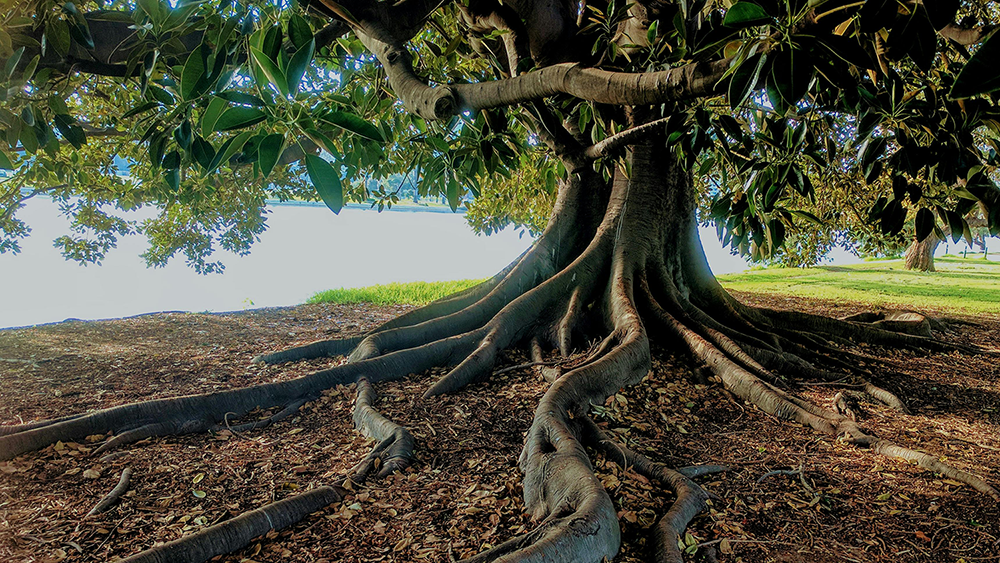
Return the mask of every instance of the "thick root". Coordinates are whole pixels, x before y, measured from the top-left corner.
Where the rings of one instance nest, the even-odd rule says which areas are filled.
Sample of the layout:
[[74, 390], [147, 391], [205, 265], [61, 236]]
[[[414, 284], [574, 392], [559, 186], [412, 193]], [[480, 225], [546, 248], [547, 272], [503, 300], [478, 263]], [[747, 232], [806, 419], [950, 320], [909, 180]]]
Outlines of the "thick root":
[[373, 471], [378, 471], [377, 476], [383, 478], [397, 471], [402, 471], [413, 462], [415, 444], [413, 436], [407, 429], [391, 421], [375, 410], [373, 406], [376, 396], [374, 389], [367, 379], [363, 378], [358, 381], [357, 399], [353, 417], [356, 428], [366, 436], [379, 441], [375, 448], [352, 470], [354, 474], [351, 480], [357, 483], [364, 481]]
[[224, 555], [248, 546], [256, 538], [274, 530], [279, 530], [300, 521], [308, 515], [341, 500], [341, 494], [333, 487], [320, 487], [268, 505], [198, 532], [147, 550], [126, 559], [123, 563], [201, 563], [219, 555]]

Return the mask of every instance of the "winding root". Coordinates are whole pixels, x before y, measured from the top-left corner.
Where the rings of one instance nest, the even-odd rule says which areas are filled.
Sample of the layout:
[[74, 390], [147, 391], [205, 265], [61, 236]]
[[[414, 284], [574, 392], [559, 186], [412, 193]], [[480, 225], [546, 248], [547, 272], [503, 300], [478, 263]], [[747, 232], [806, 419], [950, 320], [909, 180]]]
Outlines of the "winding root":
[[118, 484], [104, 497], [97, 504], [86, 516], [86, 518], [105, 512], [115, 504], [128, 489], [132, 472], [131, 468], [125, 468], [122, 473]]
[[367, 379], [362, 378], [358, 382], [357, 400], [353, 416], [356, 428], [366, 436], [380, 441], [375, 447], [352, 471], [355, 475], [350, 479], [357, 484], [364, 481], [371, 472], [377, 470], [377, 477], [383, 478], [397, 471], [402, 471], [412, 463], [414, 452], [414, 440], [411, 433], [405, 428], [393, 422], [382, 415], [372, 406], [376, 398], [374, 389]]
[[[243, 514], [234, 519], [210, 527], [196, 533], [145, 551], [126, 560], [130, 563], [200, 563], [218, 555], [227, 554], [247, 546], [257, 537], [299, 522], [310, 514], [341, 500], [346, 481], [361, 483], [373, 470], [381, 468], [377, 476], [383, 477], [408, 466], [413, 457], [414, 441], [406, 429], [390, 421], [372, 407], [375, 397], [374, 389], [365, 377], [357, 383], [357, 400], [353, 418], [359, 430], [365, 435], [382, 441], [369, 456], [352, 470], [353, 476], [342, 479], [336, 486], [323, 486]], [[122, 494], [127, 487], [127, 469], [119, 485], [109, 496]]]
[[712, 496], [691, 479], [697, 476], [727, 471], [727, 467], [714, 465], [690, 467], [679, 470], [673, 470], [654, 462], [612, 439], [605, 433], [587, 416], [579, 420], [590, 444], [600, 451], [609, 459], [624, 468], [629, 468], [643, 476], [667, 485], [678, 497], [666, 514], [658, 521], [653, 530], [652, 553], [651, 560], [660, 563], [683, 563], [683, 556], [678, 544], [690, 521], [696, 516], [707, 509], [706, 501]]
[[[785, 419], [796, 421], [829, 435], [839, 436], [844, 435], [851, 444], [868, 447], [879, 454], [911, 461], [924, 468], [952, 479], [965, 483], [1000, 502], [1000, 492], [976, 476], [939, 461], [933, 457], [867, 434], [848, 416], [816, 406], [775, 387], [760, 379], [734, 359], [729, 357], [691, 329], [685, 326], [668, 312], [659, 306], [651, 296], [647, 296], [647, 305], [659, 321], [661, 327], [684, 341], [695, 357], [709, 366], [722, 380], [726, 388], [742, 399], [748, 400], [766, 412]], [[919, 338], [906, 335], [897, 335], [908, 338]]]

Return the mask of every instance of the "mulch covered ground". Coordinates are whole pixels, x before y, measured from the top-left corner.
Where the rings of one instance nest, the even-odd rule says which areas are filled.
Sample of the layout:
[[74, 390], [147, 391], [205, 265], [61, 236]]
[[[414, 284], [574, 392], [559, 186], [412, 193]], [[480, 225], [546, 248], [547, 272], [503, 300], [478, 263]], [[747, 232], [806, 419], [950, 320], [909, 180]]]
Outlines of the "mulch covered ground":
[[[1000, 509], [993, 500], [907, 463], [882, 457], [772, 417], [730, 397], [715, 381], [694, 381], [687, 361], [663, 349], [644, 384], [621, 392], [593, 410], [599, 423], [635, 450], [675, 467], [713, 463], [730, 465], [731, 472], [700, 479], [718, 497], [709, 512], [695, 520], [687, 540], [692, 552], [706, 544], [717, 548], [719, 561], [840, 562], [1000, 562]], [[80, 443], [63, 443], [0, 464], [0, 561], [113, 561], [318, 485], [333, 483], [364, 457], [372, 444], [352, 429], [353, 389], [336, 387], [292, 417], [263, 430], [163, 438], [132, 444], [104, 462], [90, 455], [104, 436]], [[368, 562], [373, 561], [446, 561], [464, 558], [532, 527], [523, 514], [517, 456], [544, 384], [531, 367], [505, 373], [451, 397], [422, 400], [419, 395], [443, 372], [416, 375], [377, 387], [380, 411], [411, 430], [417, 440], [417, 462], [404, 473], [360, 487], [352, 497], [220, 561]], [[295, 377], [337, 363], [334, 359], [273, 366], [249, 363], [254, 354], [361, 331], [406, 310], [402, 307], [309, 305], [229, 314], [162, 314], [98, 322], [68, 322], [34, 328], [0, 331], [0, 424], [14, 424], [145, 399], [231, 388]], [[857, 352], [888, 357], [877, 368], [886, 387], [902, 396], [915, 413], [906, 416], [863, 400], [859, 406], [864, 426], [907, 447], [930, 452], [1000, 487], [1000, 368], [996, 359], [955, 354], [918, 355], [860, 347]], [[660, 485], [597, 458], [594, 466], [619, 508], [625, 546], [616, 561], [645, 561], [645, 535], [673, 499]], [[1000, 316], [980, 316], [976, 326], [956, 325], [948, 338], [1000, 349]], [[797, 299], [740, 295], [754, 304], [840, 315], [856, 312], [857, 307]], [[104, 515], [83, 517], [114, 486], [125, 467], [133, 470], [132, 485], [123, 501]], [[837, 390], [828, 385], [811, 385], [800, 392], [826, 405]], [[509, 352], [503, 361], [512, 366], [527, 360]], [[763, 475], [771, 471], [802, 469], [799, 474]]]

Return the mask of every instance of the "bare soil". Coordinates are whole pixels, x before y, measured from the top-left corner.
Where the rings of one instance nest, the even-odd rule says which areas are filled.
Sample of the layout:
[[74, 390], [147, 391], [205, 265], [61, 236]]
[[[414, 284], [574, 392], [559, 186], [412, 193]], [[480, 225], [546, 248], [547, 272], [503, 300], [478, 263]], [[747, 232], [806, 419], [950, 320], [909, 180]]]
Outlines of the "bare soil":
[[[644, 384], [622, 391], [594, 409], [596, 421], [633, 449], [668, 465], [726, 464], [733, 470], [700, 480], [719, 500], [691, 525], [689, 544], [716, 547], [720, 561], [831, 562], [1000, 562], [1000, 506], [971, 489], [901, 461], [884, 458], [770, 416], [735, 399], [713, 381], [695, 381], [688, 360], [661, 349]], [[354, 390], [339, 386], [305, 407], [295, 416], [262, 430], [168, 437], [133, 444], [105, 462], [89, 455], [106, 437], [97, 435], [82, 443], [62, 443], [0, 464], [0, 562], [114, 561], [312, 487], [337, 481], [373, 446], [351, 427]], [[415, 375], [377, 387], [382, 413], [410, 429], [417, 440], [416, 463], [404, 473], [368, 483], [345, 501], [219, 560], [227, 562], [280, 562], [448, 561], [472, 555], [532, 527], [523, 513], [517, 458], [544, 384], [532, 367], [504, 373], [452, 396], [424, 400], [419, 397], [443, 371]], [[0, 331], [0, 424], [17, 424], [145, 399], [219, 390], [296, 377], [338, 363], [337, 358], [274, 366], [249, 363], [254, 355], [320, 339], [357, 334], [407, 310], [406, 306], [306, 305], [226, 314], [165, 313], [118, 320], [65, 323]], [[854, 350], [870, 357], [882, 384], [909, 403], [911, 416], [863, 400], [858, 406], [864, 427], [905, 446], [932, 453], [997, 485], [1000, 481], [1000, 371], [997, 359], [956, 354], [917, 355], [861, 345]], [[595, 468], [620, 509], [624, 548], [615, 562], [645, 561], [646, 533], [673, 499], [661, 486], [596, 457]], [[1000, 349], [1000, 315], [964, 317], [977, 325], [953, 324], [947, 339]], [[860, 311], [857, 305], [744, 294], [738, 297], [753, 304], [840, 316]], [[133, 469], [131, 490], [110, 512], [84, 520], [84, 516], [116, 483], [123, 469]], [[819, 383], [798, 389], [807, 398], [828, 405], [839, 388]], [[527, 359], [508, 351], [503, 365], [523, 364]], [[761, 479], [768, 471], [800, 469], [802, 474], [777, 474]]]

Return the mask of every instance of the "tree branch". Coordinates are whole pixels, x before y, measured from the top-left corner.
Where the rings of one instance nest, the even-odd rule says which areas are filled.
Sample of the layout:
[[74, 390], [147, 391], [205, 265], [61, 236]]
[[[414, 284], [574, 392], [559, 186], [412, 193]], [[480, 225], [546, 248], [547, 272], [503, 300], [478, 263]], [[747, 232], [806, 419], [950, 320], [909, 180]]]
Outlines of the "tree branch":
[[509, 106], [558, 94], [566, 94], [592, 102], [621, 105], [646, 105], [695, 98], [715, 93], [718, 83], [729, 66], [730, 59], [693, 63], [665, 71], [646, 73], [615, 72], [583, 67], [573, 63], [558, 64], [512, 78], [483, 83], [428, 86], [413, 70], [411, 54], [399, 44], [391, 44], [362, 31], [356, 31], [363, 44], [381, 61], [391, 87], [407, 108], [425, 119], [444, 119], [463, 111]]
[[663, 127], [668, 122], [669, 118], [663, 118], [650, 122], [622, 131], [603, 140], [585, 149], [584, 154], [587, 158], [594, 159], [600, 158], [608, 155], [646, 136], [654, 133]]

